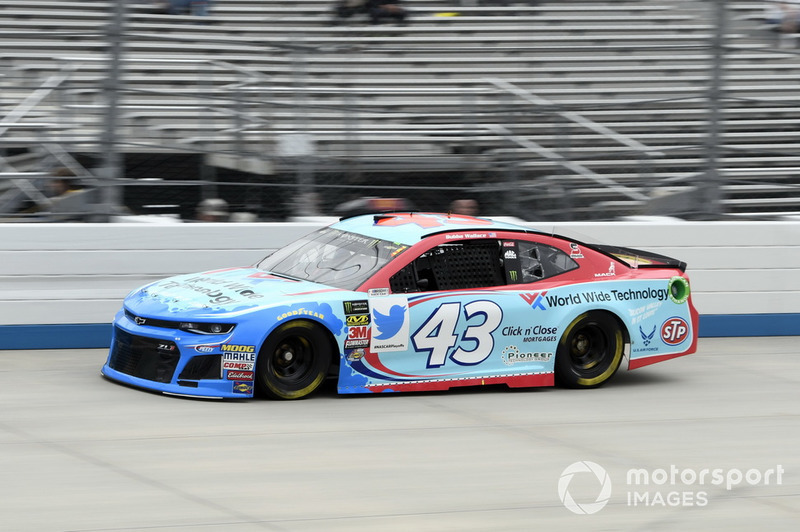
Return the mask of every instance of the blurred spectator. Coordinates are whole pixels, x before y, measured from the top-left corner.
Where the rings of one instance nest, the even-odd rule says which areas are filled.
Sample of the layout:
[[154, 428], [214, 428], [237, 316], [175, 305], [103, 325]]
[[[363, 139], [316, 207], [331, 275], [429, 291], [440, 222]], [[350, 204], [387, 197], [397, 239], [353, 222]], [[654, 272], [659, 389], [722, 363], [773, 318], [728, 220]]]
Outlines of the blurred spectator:
[[[481, 7], [499, 7], [503, 8], [508, 7], [513, 7], [514, 4], [526, 4], [529, 6], [536, 6], [540, 2], [537, 0], [519, 1], [513, 2], [510, 0], [478, 0], [478, 5]], [[487, 11], [482, 14], [489, 15], [497, 15], [501, 16], [505, 15], [512, 16], [518, 14], [515, 10], [500, 10], [502, 11], [494, 12]]]
[[27, 199], [22, 201], [17, 212], [25, 214], [39, 213], [44, 215], [48, 221], [63, 221], [82, 220], [87, 212], [87, 196], [91, 191], [84, 188], [80, 180], [75, 178], [75, 173], [67, 167], [55, 167], [50, 172], [51, 178], [42, 184], [41, 191], [34, 189], [26, 192]]
[[769, 0], [765, 2], [765, 22], [772, 25], [775, 29], [781, 33], [781, 46], [794, 46], [800, 20], [800, 0]]
[[451, 214], [459, 214], [463, 215], [476, 216], [479, 211], [479, 203], [474, 199], [457, 199], [452, 201], [449, 209]]
[[45, 195], [51, 198], [62, 196], [72, 191], [80, 189], [76, 185], [73, 178], [75, 175], [69, 168], [63, 167], [57, 167], [51, 171], [51, 175], [56, 178], [49, 180], [45, 186]]
[[403, 23], [407, 15], [405, 8], [401, 5], [401, 0], [368, 0], [367, 5], [369, 12], [370, 19], [373, 24], [379, 24], [386, 19], [392, 19], [399, 23]]
[[229, 216], [228, 203], [224, 200], [220, 198], [209, 198], [204, 200], [203, 200], [198, 204], [196, 214], [196, 220], [203, 222], [227, 222]]
[[160, 11], [166, 13], [176, 15], [181, 15], [190, 14], [200, 16], [204, 16], [208, 15], [208, 10], [212, 2], [211, 0], [163, 0], [159, 2], [161, 4]]
[[295, 212], [302, 216], [317, 216], [321, 215], [322, 207], [321, 209], [322, 200], [321, 196], [316, 192], [311, 191], [299, 194], [296, 198]]
[[407, 16], [407, 12], [401, 4], [401, 0], [337, 0], [334, 9], [334, 14], [337, 19], [346, 19], [358, 14], [367, 14], [372, 24], [379, 24], [387, 19], [392, 19], [400, 23], [404, 22]]
[[251, 223], [258, 222], [258, 217], [256, 214], [249, 212], [235, 212], [230, 215], [230, 221], [237, 223]]
[[334, 215], [342, 217], [385, 212], [407, 212], [416, 210], [414, 204], [405, 198], [393, 198], [365, 196], [339, 204], [334, 209]]
[[337, 0], [334, 7], [334, 14], [336, 19], [347, 19], [354, 15], [367, 12], [366, 4], [366, 0]]

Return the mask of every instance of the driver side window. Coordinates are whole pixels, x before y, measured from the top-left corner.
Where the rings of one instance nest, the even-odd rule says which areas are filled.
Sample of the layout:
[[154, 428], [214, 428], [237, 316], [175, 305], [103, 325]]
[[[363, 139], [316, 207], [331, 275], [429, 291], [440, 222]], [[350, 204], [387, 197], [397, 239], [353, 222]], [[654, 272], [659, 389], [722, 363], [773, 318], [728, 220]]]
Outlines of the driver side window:
[[442, 244], [426, 252], [395, 274], [390, 280], [390, 289], [395, 293], [426, 291], [451, 290], [497, 286], [506, 284], [498, 240], [484, 239], [486, 240], [469, 240], [462, 242]]
[[393, 293], [404, 293], [426, 291], [453, 290], [530, 283], [578, 268], [578, 264], [566, 253], [549, 245], [521, 240], [506, 240], [480, 239], [439, 245], [425, 252], [390, 278], [390, 288]]

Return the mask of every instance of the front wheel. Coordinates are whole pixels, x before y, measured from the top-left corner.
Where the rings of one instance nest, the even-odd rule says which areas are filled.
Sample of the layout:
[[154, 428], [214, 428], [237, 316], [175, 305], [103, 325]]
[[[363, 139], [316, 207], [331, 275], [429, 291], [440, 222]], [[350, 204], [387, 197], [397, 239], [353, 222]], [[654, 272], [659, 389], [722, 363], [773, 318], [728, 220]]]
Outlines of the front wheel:
[[622, 331], [616, 318], [608, 313], [592, 311], [580, 315], [567, 327], [558, 344], [555, 363], [555, 380], [561, 385], [572, 388], [590, 388], [599, 386], [613, 376], [621, 363], [624, 347], [624, 341]]
[[256, 374], [258, 389], [274, 399], [297, 399], [305, 397], [317, 389], [324, 380], [331, 360], [330, 343], [321, 327], [309, 321], [293, 321], [279, 326], [267, 339], [262, 347], [256, 363]]

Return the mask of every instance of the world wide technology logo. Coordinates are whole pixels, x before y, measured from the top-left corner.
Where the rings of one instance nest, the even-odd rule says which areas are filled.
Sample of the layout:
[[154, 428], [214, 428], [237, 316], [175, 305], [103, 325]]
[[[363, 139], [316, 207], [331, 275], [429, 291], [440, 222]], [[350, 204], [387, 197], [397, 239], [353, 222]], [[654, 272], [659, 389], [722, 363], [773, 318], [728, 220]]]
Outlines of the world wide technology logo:
[[[729, 491], [743, 483], [752, 486], [763, 485], [781, 485], [785, 471], [781, 465], [763, 470], [753, 468], [745, 470], [739, 469], [706, 468], [700, 469], [685, 468], [681, 469], [673, 464], [668, 467], [650, 470], [639, 468], [629, 469], [626, 474], [626, 505], [634, 507], [702, 507], [709, 504], [708, 486], [723, 486]], [[588, 515], [597, 513], [607, 505], [612, 495], [612, 481], [606, 469], [592, 461], [580, 461], [571, 464], [564, 469], [558, 481], [558, 494], [561, 501], [567, 509], [576, 514]], [[569, 490], [574, 478], [581, 475], [596, 479], [597, 484], [597, 497], [587, 497], [584, 492], [578, 501]]]

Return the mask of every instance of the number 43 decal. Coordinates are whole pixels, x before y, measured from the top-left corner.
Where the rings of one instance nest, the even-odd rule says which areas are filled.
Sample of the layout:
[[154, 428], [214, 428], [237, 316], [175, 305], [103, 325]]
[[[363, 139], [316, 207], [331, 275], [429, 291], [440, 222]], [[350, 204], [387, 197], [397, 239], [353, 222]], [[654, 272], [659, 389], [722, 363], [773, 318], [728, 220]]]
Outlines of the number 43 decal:
[[[502, 310], [495, 302], [483, 300], [470, 302], [464, 306], [464, 316], [467, 322], [474, 319], [477, 323], [468, 325], [461, 335], [460, 345], [449, 357], [456, 363], [462, 365], [474, 365], [482, 362], [493, 352], [494, 340], [492, 334], [499, 326], [502, 320]], [[439, 367], [445, 364], [448, 353], [459, 341], [459, 335], [455, 334], [462, 304], [456, 302], [442, 304], [411, 337], [416, 351], [429, 352], [427, 367]]]

